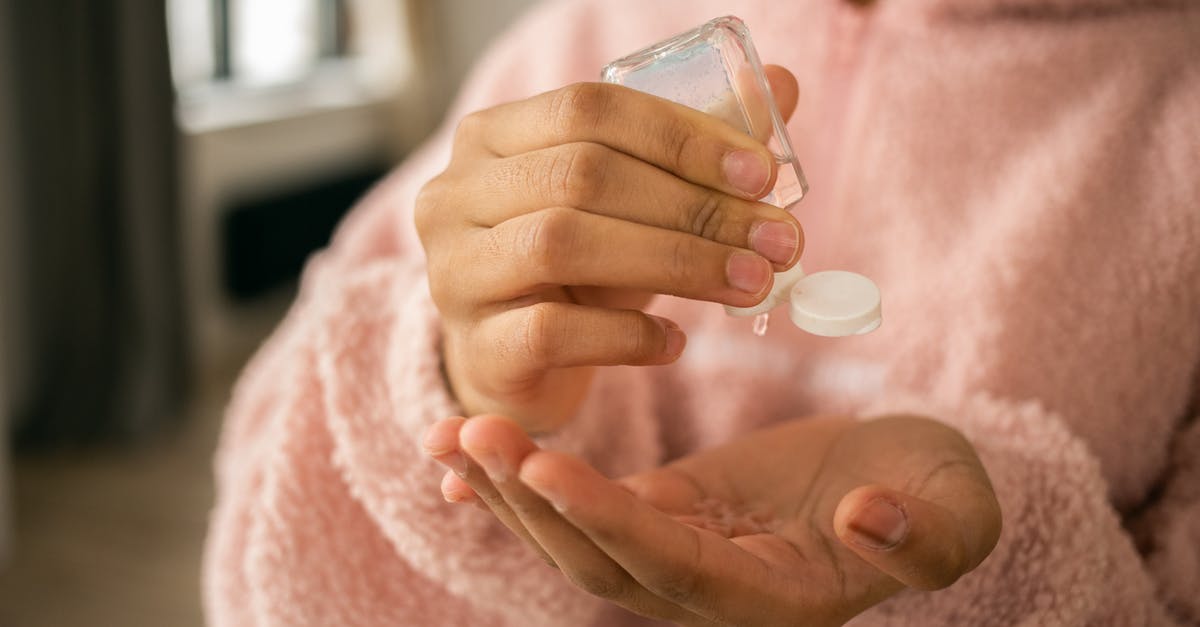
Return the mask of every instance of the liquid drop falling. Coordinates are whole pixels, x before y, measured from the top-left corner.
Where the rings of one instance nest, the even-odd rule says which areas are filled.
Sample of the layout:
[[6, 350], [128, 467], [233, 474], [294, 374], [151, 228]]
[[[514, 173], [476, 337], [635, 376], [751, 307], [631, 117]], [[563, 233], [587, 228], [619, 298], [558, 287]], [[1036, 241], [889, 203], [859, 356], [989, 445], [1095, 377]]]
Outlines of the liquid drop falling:
[[755, 336], [761, 337], [764, 336], [767, 331], [769, 322], [769, 313], [761, 313], [754, 317], [752, 330]]

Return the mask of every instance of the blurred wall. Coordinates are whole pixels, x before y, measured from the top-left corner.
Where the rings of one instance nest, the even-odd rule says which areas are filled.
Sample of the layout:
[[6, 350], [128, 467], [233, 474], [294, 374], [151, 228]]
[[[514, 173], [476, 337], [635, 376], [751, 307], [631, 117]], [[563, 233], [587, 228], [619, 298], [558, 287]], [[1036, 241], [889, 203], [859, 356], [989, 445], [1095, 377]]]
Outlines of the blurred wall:
[[443, 107], [456, 93], [462, 80], [474, 64], [479, 54], [524, 11], [536, 4], [538, 0], [491, 0], [483, 3], [478, 0], [439, 0], [427, 3], [433, 28], [431, 37], [425, 42], [427, 57], [434, 64], [439, 80], [433, 82], [434, 96], [433, 101]]
[[183, 244], [191, 341], [194, 359], [193, 368], [203, 379], [223, 380], [231, 368], [236, 368], [278, 321], [279, 312], [292, 297], [288, 290], [268, 294], [255, 303], [234, 303], [222, 283], [221, 213], [235, 200], [289, 189], [385, 158], [388, 150], [379, 104], [363, 103], [352, 106], [318, 110], [274, 120], [184, 134], [181, 147], [184, 193]]

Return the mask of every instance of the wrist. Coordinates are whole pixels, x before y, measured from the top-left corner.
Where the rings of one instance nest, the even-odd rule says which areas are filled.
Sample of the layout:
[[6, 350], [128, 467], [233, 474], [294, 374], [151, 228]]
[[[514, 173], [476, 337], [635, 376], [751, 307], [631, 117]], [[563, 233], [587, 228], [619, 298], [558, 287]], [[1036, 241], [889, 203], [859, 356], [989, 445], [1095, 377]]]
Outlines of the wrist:
[[544, 372], [535, 381], [513, 382], [500, 390], [479, 375], [480, 356], [463, 345], [458, 334], [442, 322], [441, 371], [444, 384], [448, 393], [461, 409], [463, 415], [468, 417], [485, 414], [502, 416], [511, 419], [532, 435], [547, 434], [557, 431], [570, 420], [582, 402], [591, 378], [592, 368], [561, 369]]

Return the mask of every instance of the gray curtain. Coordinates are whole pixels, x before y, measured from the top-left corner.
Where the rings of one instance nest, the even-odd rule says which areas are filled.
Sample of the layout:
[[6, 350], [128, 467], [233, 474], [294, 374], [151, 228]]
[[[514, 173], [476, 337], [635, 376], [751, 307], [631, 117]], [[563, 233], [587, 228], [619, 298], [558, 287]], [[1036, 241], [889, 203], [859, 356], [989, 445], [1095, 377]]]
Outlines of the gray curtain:
[[0, 53], [13, 61], [0, 91], [5, 130], [12, 130], [13, 170], [21, 185], [8, 191], [10, 239], [20, 242], [13, 252], [20, 279], [1, 298], [17, 303], [20, 349], [9, 363], [23, 373], [14, 411], [18, 444], [78, 442], [103, 437], [126, 437], [155, 430], [175, 417], [184, 384], [183, 312], [181, 308], [175, 125], [166, 38], [165, 3], [160, 0], [0, 0], [7, 4], [0, 16]]
[[[18, 376], [16, 356], [20, 349], [13, 330], [22, 327], [16, 317], [19, 311], [13, 298], [17, 276], [18, 245], [13, 220], [16, 204], [19, 198], [18, 179], [15, 175], [16, 150], [12, 140], [16, 128], [11, 109], [12, 99], [5, 95], [11, 92], [12, 58], [6, 54], [0, 54], [0, 153], [0, 571], [6, 566], [11, 550], [12, 509], [8, 441], [8, 430], [17, 392], [22, 386]], [[7, 0], [0, 0], [0, 29], [5, 29], [10, 22]], [[7, 42], [5, 30], [0, 30], [0, 42]]]

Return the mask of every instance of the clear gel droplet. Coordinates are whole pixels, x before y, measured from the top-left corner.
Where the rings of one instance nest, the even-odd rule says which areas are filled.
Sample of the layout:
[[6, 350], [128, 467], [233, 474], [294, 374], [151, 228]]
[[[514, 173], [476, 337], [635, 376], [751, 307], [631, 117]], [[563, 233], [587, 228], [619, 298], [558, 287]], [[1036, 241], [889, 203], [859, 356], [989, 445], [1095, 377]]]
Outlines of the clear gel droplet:
[[755, 336], [761, 337], [764, 336], [768, 328], [770, 313], [761, 313], [754, 317], [752, 330]]

